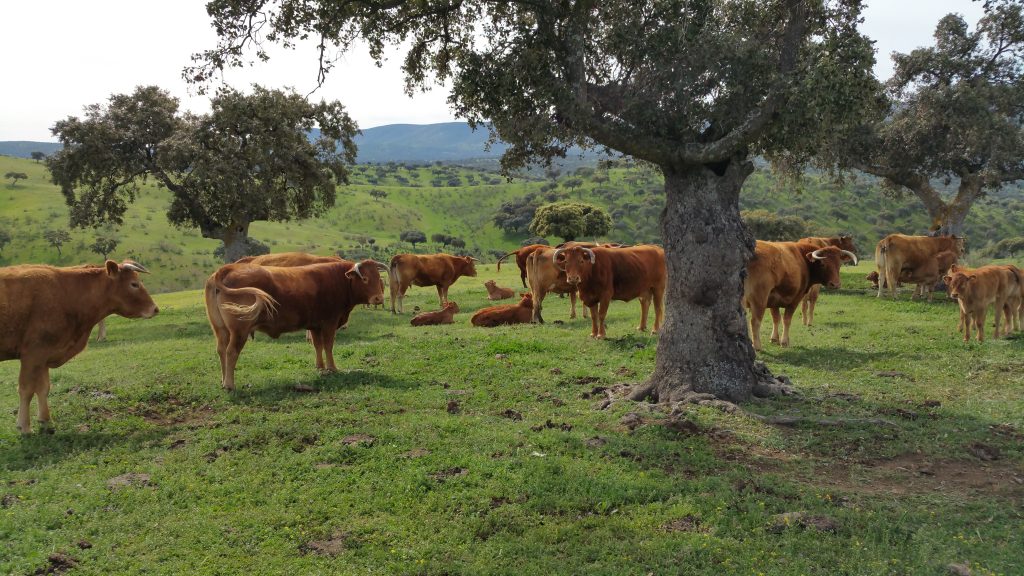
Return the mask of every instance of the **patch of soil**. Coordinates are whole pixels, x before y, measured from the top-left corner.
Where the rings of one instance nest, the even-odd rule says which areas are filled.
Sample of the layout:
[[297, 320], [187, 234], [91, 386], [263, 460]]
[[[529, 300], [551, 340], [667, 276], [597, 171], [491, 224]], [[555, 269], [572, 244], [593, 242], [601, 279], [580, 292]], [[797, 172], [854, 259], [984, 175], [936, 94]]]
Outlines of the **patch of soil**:
[[1001, 453], [998, 447], [992, 446], [980, 442], [976, 442], [966, 447], [969, 453], [983, 461], [993, 461], [1001, 459]]
[[605, 392], [609, 388], [602, 386], [598, 386], [591, 389], [591, 391], [581, 393], [580, 397], [583, 399], [589, 399]]
[[184, 439], [179, 439], [181, 438], [175, 440], [168, 446], [168, 450], [174, 450], [183, 446], [188, 442]]
[[0, 500], [0, 507], [5, 509], [10, 507], [17, 503], [18, 499], [14, 494], [5, 494]]
[[442, 483], [451, 478], [456, 477], [464, 476], [468, 473], [468, 469], [460, 467], [455, 467], [446, 469], [430, 474], [430, 477], [439, 483]]
[[407, 458], [417, 458], [425, 456], [431, 454], [430, 450], [423, 448], [416, 448], [402, 454], [401, 456]]
[[220, 446], [214, 450], [205, 454], [204, 457], [209, 464], [215, 461], [222, 455], [230, 451], [230, 447], [226, 446]]
[[899, 378], [906, 379], [910, 381], [914, 381], [914, 379], [908, 375], [898, 371], [889, 370], [885, 371], [879, 371], [876, 375], [880, 377], [893, 378]]
[[561, 423], [554, 423], [549, 419], [543, 424], [531, 426], [531, 431], [538, 432], [544, 429], [552, 429], [557, 428], [563, 431], [570, 431], [573, 429], [573, 425], [565, 422]]
[[522, 413], [512, 409], [507, 409], [499, 414], [504, 417], [516, 421], [520, 421], [524, 419]]
[[32, 573], [34, 576], [47, 575], [57, 575], [62, 574], [72, 569], [78, 565], [78, 560], [63, 552], [56, 552], [49, 555], [47, 565], [38, 569]]
[[559, 381], [558, 385], [562, 386], [577, 385], [589, 385], [598, 382], [602, 379], [596, 376], [581, 376], [579, 377], [573, 377], [565, 378]]
[[373, 445], [376, 439], [375, 437], [367, 434], [358, 433], [344, 437], [341, 441], [342, 444], [347, 446], [360, 445], [368, 447]]
[[1017, 440], [1024, 440], [1024, 435], [1013, 426], [1010, 424], [1003, 423], [999, 424], [994, 424], [989, 426], [989, 429], [992, 434]]
[[446, 406], [446, 409], [449, 414], [458, 414], [460, 411], [460, 403], [455, 400], [449, 400]]
[[346, 543], [350, 536], [347, 532], [335, 532], [332, 537], [327, 539], [310, 541], [300, 546], [300, 551], [304, 554], [312, 553], [324, 556], [333, 557], [337, 556], [346, 551]]
[[773, 517], [768, 527], [768, 532], [779, 533], [790, 527], [797, 526], [807, 529], [811, 529], [822, 532], [836, 532], [839, 528], [839, 524], [835, 519], [822, 515], [810, 515], [801, 511], [778, 514]]
[[143, 473], [126, 473], [112, 478], [107, 481], [107, 486], [112, 490], [117, 490], [128, 487], [140, 487], [153, 486], [150, 482], [150, 475]]
[[630, 378], [635, 376], [636, 374], [635, 370], [630, 369], [625, 366], [621, 366], [616, 369], [613, 373], [618, 376], [626, 378]]
[[303, 393], [312, 393], [317, 391], [316, 387], [306, 384], [297, 384], [291, 388], [293, 391]]
[[692, 515], [686, 515], [684, 517], [670, 521], [663, 525], [662, 529], [669, 532], [700, 532], [704, 531], [701, 527], [701, 523], [700, 519]]
[[180, 402], [167, 404], [170, 408], [165, 411], [150, 407], [143, 407], [128, 410], [133, 414], [141, 417], [148, 423], [160, 426], [172, 426], [181, 425], [191, 429], [208, 426], [216, 412], [210, 405], [204, 405], [197, 407], [181, 406]]
[[77, 542], [77, 547], [82, 550], [89, 549], [93, 547], [92, 543], [86, 540], [82, 539]]
[[585, 441], [585, 445], [592, 448], [597, 447], [603, 446], [607, 444], [607, 440], [598, 436], [593, 437], [589, 438]]
[[630, 430], [634, 430], [642, 424], [643, 424], [643, 420], [641, 416], [635, 412], [631, 412], [624, 415], [620, 420], [620, 424], [621, 424]]
[[854, 493], [899, 495], [908, 494], [925, 494], [937, 491], [960, 494], [966, 496], [976, 493], [1020, 497], [1024, 496], [1024, 468], [1004, 461], [987, 461], [929, 458], [913, 452], [890, 459], [864, 462], [855, 474], [851, 466], [835, 463], [823, 463], [815, 468], [812, 482], [817, 485], [831, 485], [842, 491]]

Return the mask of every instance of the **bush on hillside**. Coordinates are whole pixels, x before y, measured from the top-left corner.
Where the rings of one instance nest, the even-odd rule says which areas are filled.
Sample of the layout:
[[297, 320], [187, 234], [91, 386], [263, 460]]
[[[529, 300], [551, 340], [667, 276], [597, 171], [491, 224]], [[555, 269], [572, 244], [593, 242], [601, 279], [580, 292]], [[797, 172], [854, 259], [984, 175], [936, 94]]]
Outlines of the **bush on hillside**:
[[797, 216], [780, 216], [766, 210], [747, 210], [741, 212], [741, 217], [756, 239], [771, 241], [794, 241], [800, 238], [815, 235], [815, 228], [813, 224]]
[[1013, 237], [1001, 240], [979, 251], [979, 256], [987, 258], [1010, 258], [1024, 253], [1024, 237]]

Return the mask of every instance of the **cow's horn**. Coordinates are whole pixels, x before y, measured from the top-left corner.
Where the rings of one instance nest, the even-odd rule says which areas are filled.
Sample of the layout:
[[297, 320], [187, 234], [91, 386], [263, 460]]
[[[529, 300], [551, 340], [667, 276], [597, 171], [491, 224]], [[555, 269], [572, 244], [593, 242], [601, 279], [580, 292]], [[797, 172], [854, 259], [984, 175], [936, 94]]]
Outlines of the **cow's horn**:
[[389, 269], [387, 265], [387, 264], [375, 260], [371, 260], [378, 268], [381, 271], [387, 272]]
[[850, 251], [842, 250], [841, 251], [844, 255], [848, 256], [852, 259], [854, 267], [858, 264], [858, 260], [856, 255]]
[[580, 249], [584, 251], [588, 255], [591, 262], [593, 265], [596, 261], [596, 258], [594, 253], [593, 250], [586, 248], [581, 247]]
[[553, 252], [552, 259], [553, 262], [557, 262], [557, 259], [561, 252], [562, 252], [566, 249], [564, 248], [558, 248]]
[[815, 260], [824, 260], [826, 257], [819, 254], [823, 249], [818, 249], [820, 250], [816, 250], [811, 253], [811, 257]]
[[134, 261], [130, 260], [126, 260], [121, 264], [122, 268], [135, 271], [139, 273], [150, 273], [145, 267], [138, 263]]
[[482, 262], [478, 259], [470, 256], [470, 260], [477, 262]]
[[360, 269], [361, 262], [356, 262], [354, 266], [353, 271], [358, 275], [360, 279], [364, 279], [363, 275]]

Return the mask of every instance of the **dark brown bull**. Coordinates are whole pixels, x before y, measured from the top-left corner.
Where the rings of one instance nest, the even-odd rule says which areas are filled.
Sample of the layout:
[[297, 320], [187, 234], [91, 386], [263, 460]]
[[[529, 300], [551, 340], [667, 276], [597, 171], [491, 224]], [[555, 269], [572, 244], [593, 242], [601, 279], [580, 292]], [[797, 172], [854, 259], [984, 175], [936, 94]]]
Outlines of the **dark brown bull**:
[[234, 373], [238, 358], [248, 336], [256, 330], [275, 338], [284, 333], [306, 329], [311, 331], [316, 352], [316, 365], [319, 370], [337, 371], [333, 356], [333, 346], [338, 327], [347, 325], [349, 316], [356, 305], [383, 302], [383, 285], [379, 271], [380, 264], [370, 259], [357, 263], [333, 262], [291, 267], [260, 266], [248, 263], [224, 265], [206, 281], [205, 300], [207, 315], [216, 338], [222, 370], [222, 384], [226, 390], [235, 390]]
[[918, 277], [935, 265], [935, 258], [940, 252], [949, 251], [958, 257], [963, 253], [964, 239], [950, 236], [939, 237], [919, 236], [910, 236], [899, 234], [890, 234], [877, 243], [875, 254], [876, 265], [880, 280], [878, 297], [882, 297], [883, 285], [890, 291], [890, 295], [895, 299], [901, 276], [905, 274], [911, 277]]
[[[748, 310], [752, 343], [756, 351], [762, 349], [759, 331], [765, 310], [771, 309], [773, 321], [772, 342], [778, 342], [783, 346], [788, 346], [790, 325], [793, 313], [803, 300], [812, 285], [823, 284], [830, 288], [839, 288], [841, 284], [839, 270], [843, 261], [849, 259], [856, 265], [857, 259], [854, 253], [831, 246], [822, 249], [810, 243], [757, 241], [754, 256], [747, 264], [747, 276], [744, 281], [743, 305]], [[781, 340], [779, 333], [780, 315], [779, 308], [785, 309]]]
[[639, 297], [641, 304], [641, 318], [638, 330], [646, 330], [649, 307], [653, 300], [655, 311], [654, 333], [659, 330], [663, 319], [663, 306], [667, 277], [664, 250], [658, 246], [646, 245], [617, 248], [596, 247], [590, 248], [577, 245], [570, 245], [554, 251], [551, 257], [554, 264], [565, 272], [566, 282], [578, 290], [581, 300], [590, 310], [592, 325], [592, 337], [601, 339], [606, 337], [606, 316], [611, 300], [629, 301]]
[[50, 388], [49, 369], [59, 367], [85, 349], [92, 329], [106, 316], [116, 314], [130, 318], [150, 318], [158, 313], [158, 308], [142, 284], [139, 273], [147, 270], [131, 260], [119, 264], [109, 260], [102, 266], [58, 268], [40, 265], [26, 265], [0, 268], [0, 361], [19, 359], [21, 364], [18, 385], [20, 400], [17, 421], [18, 429], [25, 434], [31, 431], [29, 412], [33, 395], [37, 398], [40, 428], [51, 429], [48, 395]]
[[492, 327], [515, 324], [530, 323], [532, 316], [533, 302], [531, 293], [522, 293], [520, 302], [516, 304], [497, 305], [479, 310], [471, 316], [471, 324], [480, 327]]
[[404, 313], [403, 301], [409, 286], [436, 286], [440, 306], [444, 306], [450, 286], [461, 276], [476, 277], [475, 263], [477, 259], [467, 256], [454, 256], [446, 254], [420, 255], [410, 254], [398, 254], [391, 258], [389, 269], [390, 283], [390, 301], [392, 313]]
[[[857, 255], [858, 251], [851, 235], [842, 235], [832, 237], [811, 237], [803, 238], [798, 241], [815, 245], [819, 248], [823, 248], [829, 246], [833, 246]], [[820, 285], [813, 285], [809, 290], [807, 295], [801, 303], [801, 316], [803, 324], [810, 327], [813, 323], [814, 311], [820, 292]]]
[[532, 244], [520, 248], [514, 251], [508, 253], [497, 260], [497, 271], [500, 272], [501, 263], [509, 256], [515, 255], [516, 264], [520, 270], [521, 280], [524, 288], [527, 288], [527, 259], [532, 253], [540, 249], [548, 248], [548, 246], [540, 244]]

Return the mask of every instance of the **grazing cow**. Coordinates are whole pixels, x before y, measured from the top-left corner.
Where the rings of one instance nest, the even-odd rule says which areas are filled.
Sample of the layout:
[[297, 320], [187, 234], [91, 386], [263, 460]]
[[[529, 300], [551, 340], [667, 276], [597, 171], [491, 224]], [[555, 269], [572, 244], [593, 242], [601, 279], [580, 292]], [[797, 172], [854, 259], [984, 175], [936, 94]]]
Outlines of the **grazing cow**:
[[662, 324], [664, 295], [667, 281], [667, 272], [663, 248], [652, 245], [642, 245], [619, 248], [596, 247], [592, 248], [576, 245], [555, 249], [551, 257], [554, 264], [564, 270], [568, 284], [578, 289], [581, 301], [590, 309], [592, 325], [591, 337], [601, 339], [606, 337], [606, 316], [611, 300], [629, 301], [639, 297], [641, 305], [641, 319], [637, 330], [646, 331], [649, 306], [653, 300], [655, 311], [654, 333], [658, 332]]
[[382, 302], [384, 297], [380, 270], [384, 265], [371, 259], [356, 263], [332, 262], [290, 267], [259, 266], [248, 263], [224, 265], [209, 277], [205, 286], [205, 302], [207, 315], [216, 338], [222, 370], [222, 386], [229, 391], [235, 389], [234, 373], [238, 358], [248, 336], [257, 330], [276, 338], [285, 333], [304, 329], [312, 332], [317, 368], [322, 371], [337, 371], [333, 356], [333, 345], [338, 328], [346, 325], [352, 310], [359, 304]]
[[409, 286], [435, 286], [438, 294], [439, 303], [442, 308], [447, 301], [447, 294], [451, 285], [461, 276], [476, 277], [475, 263], [477, 259], [467, 256], [455, 256], [447, 254], [419, 255], [411, 254], [399, 254], [392, 257], [389, 268], [390, 286], [390, 301], [392, 313], [404, 313], [403, 301]]
[[0, 268], [0, 361], [18, 359], [21, 363], [18, 386], [20, 401], [17, 422], [19, 430], [26, 435], [31, 431], [29, 414], [32, 397], [37, 397], [40, 427], [51, 430], [48, 394], [50, 387], [49, 369], [61, 366], [86, 348], [92, 330], [106, 315], [115, 314], [130, 318], [152, 318], [159, 310], [140, 280], [139, 273], [147, 270], [137, 263], [127, 260], [119, 264], [108, 259], [104, 266], [58, 268], [44, 265], [25, 265]]
[[1024, 278], [1014, 266], [984, 266], [979, 268], [967, 271], [959, 267], [952, 270], [944, 278], [951, 298], [958, 300], [964, 332], [964, 343], [969, 341], [972, 321], [977, 329], [977, 340], [981, 343], [984, 339], [984, 321], [988, 306], [993, 306], [994, 316], [994, 338], [998, 338], [1013, 327], [1012, 315], [1006, 330], [1002, 332], [1000, 324], [1001, 318], [1008, 309], [1008, 302], [1015, 304], [1018, 309], [1022, 292], [1021, 283]]
[[498, 287], [494, 280], [488, 280], [484, 285], [488, 293], [488, 300], [502, 300], [512, 298], [515, 296], [515, 289]]
[[533, 308], [532, 293], [522, 293], [520, 302], [516, 304], [497, 305], [479, 310], [471, 316], [471, 324], [480, 327], [495, 327], [501, 325], [531, 323]]
[[[576, 311], [577, 289], [566, 281], [565, 271], [556, 267], [552, 257], [557, 249], [543, 246], [542, 249], [536, 250], [527, 257], [527, 269], [529, 286], [533, 299], [532, 323], [544, 323], [542, 312], [543, 301], [548, 293], [553, 293], [561, 295], [568, 294], [570, 299], [570, 319], [576, 319]], [[587, 307], [583, 307], [583, 314], [585, 318], [588, 314]]]
[[451, 324], [454, 320], [454, 315], [460, 312], [459, 306], [453, 301], [449, 301], [440, 309], [435, 311], [423, 312], [413, 317], [409, 323], [413, 326], [421, 326], [445, 324]]
[[949, 236], [938, 237], [920, 236], [910, 236], [899, 234], [890, 234], [877, 243], [875, 254], [876, 265], [879, 276], [884, 282], [879, 284], [878, 297], [882, 296], [883, 288], [888, 288], [892, 297], [896, 297], [898, 284], [901, 276], [907, 274], [911, 277], [916, 278], [929, 271], [935, 266], [935, 258], [940, 252], [951, 251], [958, 258], [964, 251], [964, 238]]
[[[857, 251], [852, 236], [848, 235], [841, 235], [833, 237], [811, 237], [803, 238], [798, 241], [815, 245], [819, 248], [823, 248], [829, 246], [834, 246], [857, 255]], [[814, 311], [820, 292], [820, 285], [813, 285], [809, 290], [807, 295], [801, 303], [801, 316], [803, 324], [807, 326], [811, 326], [813, 322]]]
[[500, 272], [501, 263], [509, 256], [516, 255], [516, 263], [520, 271], [521, 279], [524, 288], [527, 288], [527, 260], [530, 254], [540, 249], [548, 248], [548, 246], [540, 244], [532, 244], [520, 248], [505, 255], [498, 259], [497, 264], [497, 271]]
[[[830, 288], [839, 288], [841, 284], [839, 270], [844, 260], [851, 260], [855, 266], [858, 258], [851, 252], [833, 246], [819, 248], [813, 244], [797, 242], [773, 242], [757, 241], [754, 256], [747, 264], [747, 276], [744, 281], [743, 306], [748, 310], [753, 347], [758, 351], [762, 349], [759, 331], [765, 310], [771, 309], [773, 324], [771, 341], [789, 346], [789, 332], [792, 315], [806, 295], [810, 287], [816, 284], [824, 284]], [[779, 333], [780, 316], [779, 308], [785, 308], [781, 340]]]

